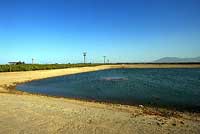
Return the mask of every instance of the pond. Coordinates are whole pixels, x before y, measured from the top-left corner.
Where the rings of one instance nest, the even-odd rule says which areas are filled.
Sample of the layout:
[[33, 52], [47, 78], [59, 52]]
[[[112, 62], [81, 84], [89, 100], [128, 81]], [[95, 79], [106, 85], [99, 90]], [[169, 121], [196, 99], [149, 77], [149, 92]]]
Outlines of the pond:
[[63, 76], [56, 77], [33, 81], [22, 84], [17, 85], [16, 89], [22, 91], [33, 93], [70, 98], [82, 99], [98, 101], [133, 105], [138, 104], [155, 106], [160, 107], [167, 107], [178, 108], [183, 109], [196, 110], [200, 111], [200, 69], [108, 69], [110, 70], [105, 70]]

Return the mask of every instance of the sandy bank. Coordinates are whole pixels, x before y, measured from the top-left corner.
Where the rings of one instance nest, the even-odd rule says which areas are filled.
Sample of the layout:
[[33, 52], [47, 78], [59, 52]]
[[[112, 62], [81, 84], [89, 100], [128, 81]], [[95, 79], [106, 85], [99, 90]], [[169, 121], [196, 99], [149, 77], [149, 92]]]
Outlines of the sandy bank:
[[[52, 133], [82, 133], [88, 134], [93, 133], [121, 133], [125, 134], [140, 133], [186, 133], [193, 133], [198, 134], [200, 131], [200, 114], [185, 113], [177, 112], [168, 116], [162, 116], [162, 112], [158, 111], [154, 109], [142, 108], [131, 106], [125, 106], [87, 102], [67, 99], [23, 94], [24, 95], [14, 94], [10, 94], [7, 87], [13, 86], [17, 83], [38, 79], [63, 75], [99, 70], [113, 68], [119, 68], [123, 67], [130, 68], [147, 68], [190, 67], [200, 67], [200, 66], [184, 65], [143, 65], [137, 64], [139, 65], [116, 65], [112, 66], [110, 65], [94, 67], [72, 68], [67, 69], [49, 70], [36, 71], [22, 72], [0, 73], [0, 134], [11, 133], [33, 133], [37, 134]], [[164, 114], [168, 114], [173, 112], [164, 111]]]

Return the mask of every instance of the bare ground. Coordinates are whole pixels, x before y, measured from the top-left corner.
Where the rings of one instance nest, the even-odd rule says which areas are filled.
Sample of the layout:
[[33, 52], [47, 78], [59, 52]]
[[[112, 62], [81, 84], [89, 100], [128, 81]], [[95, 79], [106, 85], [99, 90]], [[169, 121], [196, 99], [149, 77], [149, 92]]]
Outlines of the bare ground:
[[[187, 134], [191, 133], [198, 134], [200, 131], [200, 113], [191, 113], [149, 108], [145, 107], [130, 106], [111, 104], [104, 104], [61, 98], [57, 98], [19, 93], [13, 89], [9, 91], [9, 87], [14, 87], [16, 83], [38, 79], [81, 72], [92, 71], [110, 68], [127, 67], [144, 67], [144, 65], [132, 65], [130, 66], [124, 65], [122, 66], [105, 66], [91, 67], [77, 68], [53, 70], [22, 72], [4, 73], [0, 73], [0, 134], [14, 134], [18, 133], [21, 134], [25, 133], [38, 134], [44, 134], [48, 133], [59, 134], [67, 134], [65, 133], [74, 134], [80, 133], [83, 134], [91, 134], [95, 133], [106, 134], [141, 134], [168, 133]], [[158, 67], [157, 65], [148, 65], [147, 67]]]

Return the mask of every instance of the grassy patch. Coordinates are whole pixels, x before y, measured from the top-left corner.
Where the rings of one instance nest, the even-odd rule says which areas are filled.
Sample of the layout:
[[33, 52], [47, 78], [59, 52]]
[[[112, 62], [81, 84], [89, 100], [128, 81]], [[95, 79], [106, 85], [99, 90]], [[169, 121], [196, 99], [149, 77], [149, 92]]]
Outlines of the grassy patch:
[[9, 72], [24, 71], [42, 70], [58, 69], [70, 68], [75, 67], [86, 67], [93, 66], [102, 65], [100, 64], [20, 64], [18, 65], [0, 65], [0, 72]]

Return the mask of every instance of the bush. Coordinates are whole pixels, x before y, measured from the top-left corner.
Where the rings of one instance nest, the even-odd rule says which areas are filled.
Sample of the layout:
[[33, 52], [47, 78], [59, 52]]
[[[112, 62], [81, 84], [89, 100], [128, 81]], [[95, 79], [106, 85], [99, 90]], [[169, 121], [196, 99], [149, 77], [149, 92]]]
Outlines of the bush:
[[83, 67], [102, 65], [100, 64], [19, 64], [17, 65], [0, 65], [0, 72], [9, 72], [22, 71], [26, 71], [41, 70], [57, 69], [71, 68], [74, 67]]

